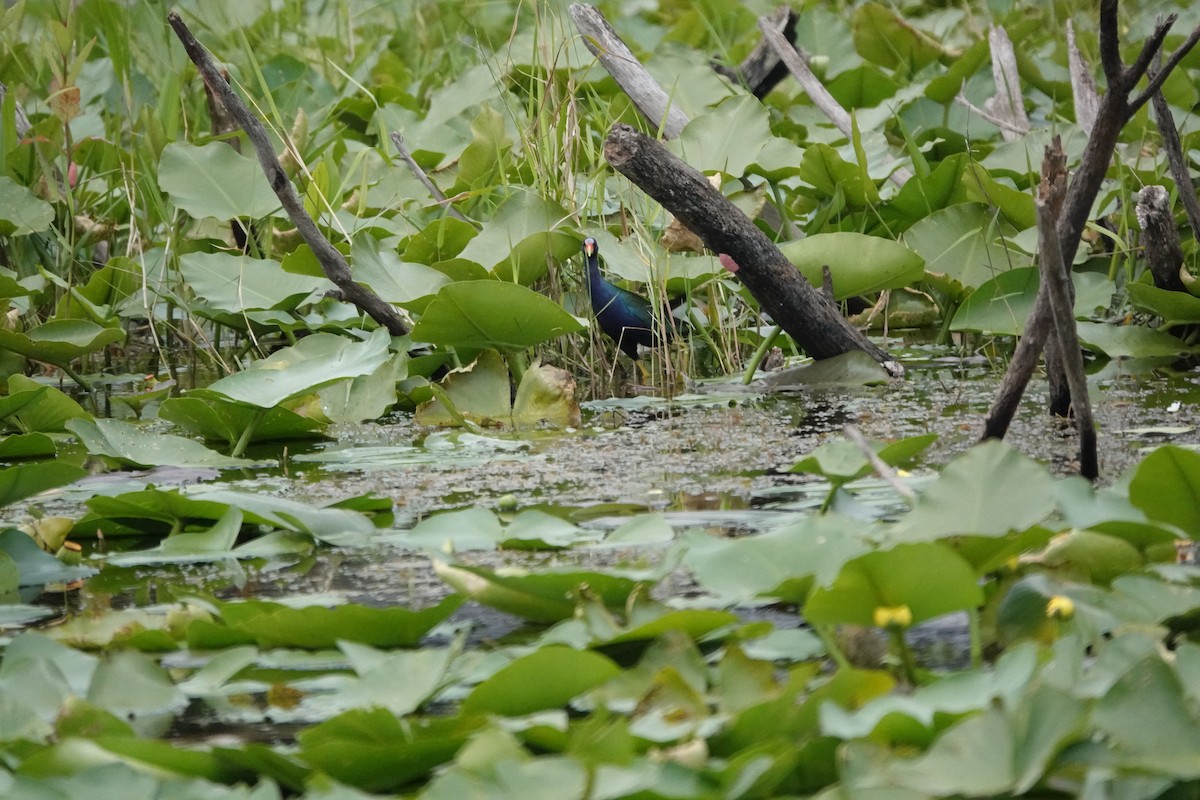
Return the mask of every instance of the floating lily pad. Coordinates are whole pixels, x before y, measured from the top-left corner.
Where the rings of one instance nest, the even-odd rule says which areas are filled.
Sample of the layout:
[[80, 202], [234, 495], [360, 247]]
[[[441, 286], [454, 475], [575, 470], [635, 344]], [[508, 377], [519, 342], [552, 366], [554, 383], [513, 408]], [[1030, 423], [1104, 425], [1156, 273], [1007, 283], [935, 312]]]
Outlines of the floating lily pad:
[[89, 420], [76, 419], [68, 422], [66, 428], [80, 438], [89, 453], [110, 457], [127, 464], [138, 466], [206, 466], [226, 469], [230, 468], [272, 465], [274, 461], [260, 461], [226, 456], [209, 449], [200, 443], [182, 437], [148, 431], [118, 420], [106, 419]]
[[179, 268], [184, 280], [196, 296], [202, 300], [204, 308], [236, 314], [248, 311], [263, 310], [291, 311], [316, 294], [333, 288], [333, 284], [327, 279], [285, 272], [278, 261], [254, 258], [244, 254], [214, 253], [188, 253], [179, 258]]
[[238, 402], [261, 408], [270, 408], [299, 395], [310, 393], [336, 382], [371, 374], [389, 358], [390, 337], [383, 328], [377, 330], [365, 341], [357, 342], [349, 338], [332, 334], [316, 334], [304, 338], [295, 345], [280, 350], [242, 371], [218, 380], [209, 385], [208, 390]]
[[464, 701], [463, 710], [467, 713], [492, 713], [507, 716], [521, 716], [566, 705], [571, 699], [619, 675], [621, 669], [608, 658], [599, 654], [563, 646], [546, 646], [538, 649], [506, 666], [478, 685]]
[[252, 426], [250, 442], [321, 438], [325, 426], [322, 421], [303, 416], [280, 405], [266, 410], [233, 401], [218, 393], [203, 389], [190, 391], [187, 396], [167, 399], [162, 403], [158, 417], [174, 423], [190, 433], [198, 435], [209, 441], [224, 442], [231, 446], [237, 443], [246, 429]]
[[253, 643], [263, 648], [288, 647], [319, 649], [334, 647], [340, 639], [377, 647], [413, 647], [435, 626], [451, 615], [465, 601], [462, 595], [451, 595], [436, 605], [419, 611], [402, 608], [369, 608], [355, 604], [332, 607], [314, 606], [295, 608], [273, 602], [253, 600], [221, 604], [218, 608], [219, 621], [193, 620], [187, 632], [189, 646], [201, 649]]
[[69, 566], [40, 548], [31, 537], [19, 530], [11, 528], [0, 532], [0, 549], [11, 558], [19, 573], [19, 586], [33, 586], [51, 583], [66, 583], [94, 574], [96, 570], [89, 567]]

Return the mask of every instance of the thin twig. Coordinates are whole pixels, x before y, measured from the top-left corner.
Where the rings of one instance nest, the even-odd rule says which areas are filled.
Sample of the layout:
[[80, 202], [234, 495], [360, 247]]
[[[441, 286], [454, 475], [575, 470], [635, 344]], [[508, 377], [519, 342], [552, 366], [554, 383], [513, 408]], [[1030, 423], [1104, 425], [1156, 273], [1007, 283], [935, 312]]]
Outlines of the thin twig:
[[844, 434], [853, 444], [857, 446], [870, 463], [880, 477], [884, 480], [911, 505], [916, 503], [916, 494], [912, 488], [902, 482], [894, 469], [881, 459], [857, 427], [851, 424], [844, 426]]
[[[1152, 102], [1157, 126], [1161, 135], [1171, 174], [1184, 207], [1195, 238], [1200, 242], [1200, 205], [1182, 149], [1182, 143], [1167, 100], [1160, 89], [1154, 93]], [[1157, 69], [1149, 73], [1152, 80], [1157, 74]]]
[[414, 175], [430, 193], [437, 203], [446, 208], [448, 215], [458, 220], [470, 223], [470, 221], [453, 206], [451, 202], [414, 159], [404, 143], [402, 135], [397, 131], [393, 131], [390, 135], [391, 140], [401, 158], [406, 164]]

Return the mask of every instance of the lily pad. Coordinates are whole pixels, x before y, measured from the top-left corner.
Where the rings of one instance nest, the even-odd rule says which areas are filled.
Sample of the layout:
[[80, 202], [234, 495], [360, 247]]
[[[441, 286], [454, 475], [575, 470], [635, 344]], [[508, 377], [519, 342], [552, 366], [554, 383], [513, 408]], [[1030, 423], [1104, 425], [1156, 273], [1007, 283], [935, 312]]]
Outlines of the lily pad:
[[229, 457], [216, 452], [197, 442], [177, 436], [151, 432], [121, 421], [109, 419], [74, 419], [66, 424], [67, 429], [79, 437], [89, 453], [106, 456], [134, 466], [206, 466], [224, 469], [270, 465], [275, 462]]
[[280, 203], [256, 159], [236, 152], [224, 142], [213, 142], [200, 146], [182, 142], [174, 142], [164, 147], [158, 166], [158, 183], [175, 204], [193, 217], [225, 219], [240, 217], [263, 218], [279, 210]]
[[103, 349], [111, 344], [123, 342], [126, 335], [124, 329], [101, 326], [86, 320], [55, 320], [23, 332], [0, 329], [0, 349], [7, 349], [33, 360], [41, 361], [58, 366], [68, 365], [77, 358]]
[[325, 425], [322, 421], [303, 416], [281, 406], [268, 409], [263, 413], [262, 409], [233, 401], [218, 393], [203, 389], [190, 391], [187, 396], [167, 399], [161, 404], [158, 417], [172, 422], [191, 434], [199, 435], [207, 441], [223, 442], [232, 447], [237, 443], [247, 428], [251, 428], [250, 442], [322, 438]]
[[804, 607], [804, 615], [810, 622], [822, 624], [852, 624], [864, 626], [875, 625], [875, 609], [908, 606], [913, 624], [954, 611], [974, 608], [984, 601], [974, 568], [948, 547], [935, 543], [920, 543], [867, 553], [847, 563], [835, 581], [827, 587], [818, 586]]
[[17, 183], [7, 176], [0, 176], [0, 235], [11, 236], [22, 236], [47, 230], [54, 221], [54, 209], [50, 204], [39, 198], [27, 187]]
[[179, 258], [179, 268], [181, 275], [196, 297], [202, 301], [205, 309], [214, 309], [235, 314], [255, 310], [292, 310], [316, 294], [333, 288], [333, 284], [327, 279], [285, 272], [278, 261], [254, 258], [244, 254], [214, 253], [187, 253]]
[[260, 648], [291, 647], [314, 650], [335, 647], [338, 641], [345, 640], [380, 648], [413, 647], [434, 627], [450, 616], [465, 601], [462, 595], [451, 595], [436, 605], [419, 611], [402, 608], [370, 608], [355, 604], [331, 607], [313, 606], [294, 608], [278, 603], [254, 600], [226, 603], [218, 607], [219, 622], [193, 621], [187, 630], [188, 646], [203, 649], [247, 643], [257, 644]]
[[555, 302], [519, 284], [486, 280], [450, 283], [442, 288], [412, 331], [413, 340], [465, 349], [519, 351], [563, 335], [583, 330], [584, 325]]
[[784, 254], [815, 287], [823, 284], [823, 267], [827, 265], [831, 272], [835, 297], [841, 299], [914, 284], [924, 276], [926, 259], [904, 245], [889, 239], [852, 232], [834, 232], [817, 234], [781, 245], [780, 249]]
[[620, 673], [620, 668], [609, 659], [599, 654], [561, 646], [548, 646], [540, 648], [504, 667], [475, 688], [462, 704], [465, 713], [492, 713], [507, 716], [522, 716], [539, 711], [561, 707], [580, 694], [611, 679]]
[[371, 374], [389, 358], [390, 338], [385, 329], [379, 328], [365, 341], [357, 342], [349, 338], [332, 334], [316, 334], [304, 338], [295, 345], [278, 351], [242, 371], [218, 380], [209, 385], [208, 390], [238, 402], [265, 409], [340, 381]]

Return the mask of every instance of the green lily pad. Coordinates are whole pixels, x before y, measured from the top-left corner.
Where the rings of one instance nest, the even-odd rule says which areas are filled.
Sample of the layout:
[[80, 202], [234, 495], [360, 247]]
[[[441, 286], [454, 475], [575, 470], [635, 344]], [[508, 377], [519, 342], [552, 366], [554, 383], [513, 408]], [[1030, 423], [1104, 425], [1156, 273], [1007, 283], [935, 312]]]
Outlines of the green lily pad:
[[0, 460], [8, 461], [21, 459], [49, 457], [54, 456], [56, 452], [54, 441], [50, 437], [40, 433], [29, 433], [6, 436], [0, 439]]
[[583, 330], [583, 324], [553, 301], [519, 284], [486, 280], [450, 283], [442, 288], [412, 331], [413, 340], [466, 349], [518, 351], [563, 335]]
[[[919, 497], [915, 508], [894, 527], [894, 535], [899, 539], [909, 541], [926, 541], [952, 535], [1002, 536], [1012, 531], [1022, 531], [1044, 520], [1056, 508], [1052, 482], [1045, 467], [1024, 456], [1005, 442], [990, 440], [974, 447], [948, 465], [933, 483], [929, 484]], [[995, 490], [1003, 485], [1004, 491]]]
[[566, 705], [571, 699], [611, 679], [620, 673], [620, 668], [609, 659], [599, 654], [561, 646], [546, 646], [538, 649], [504, 667], [475, 688], [463, 702], [463, 713], [492, 713], [507, 716], [521, 716]]
[[172, 142], [163, 149], [158, 168], [158, 183], [176, 205], [195, 218], [213, 217], [221, 220], [239, 217], [263, 218], [279, 210], [280, 203], [256, 159], [237, 152], [223, 142], [213, 142], [200, 146], [182, 142]]
[[614, 608], [622, 608], [631, 593], [638, 589], [642, 582], [617, 575], [582, 571], [546, 572], [526, 574], [511, 570], [502, 573], [484, 568], [449, 564], [436, 560], [433, 567], [440, 578], [458, 591], [485, 605], [534, 621], [553, 622], [573, 617], [580, 591], [585, 586], [590, 595], [600, 598], [605, 605]]
[[134, 466], [206, 466], [224, 469], [270, 465], [275, 462], [229, 457], [216, 452], [197, 442], [177, 436], [150, 432], [121, 421], [109, 419], [74, 419], [66, 424], [67, 429], [78, 437], [91, 454], [106, 456]]
[[278, 261], [254, 258], [244, 254], [214, 253], [197, 253], [186, 253], [178, 260], [181, 275], [196, 297], [202, 300], [205, 308], [236, 314], [248, 311], [265, 310], [291, 311], [316, 294], [333, 288], [333, 284], [324, 277], [311, 277], [284, 271]]
[[781, 245], [780, 250], [804, 275], [813, 286], [821, 286], [823, 282], [823, 266], [829, 265], [836, 299], [841, 299], [911, 285], [922, 279], [925, 271], [925, 260], [918, 254], [904, 245], [889, 239], [852, 232], [833, 232], [818, 234]]
[[1200, 323], [1200, 299], [1185, 292], [1165, 290], [1154, 286], [1130, 282], [1126, 287], [1130, 299], [1134, 306], [1163, 318], [1162, 331], [1178, 325]]
[[21, 407], [15, 411], [15, 418], [20, 428], [26, 431], [49, 433], [63, 432], [67, 421], [78, 418], [92, 418], [79, 404], [57, 388], [39, 383], [23, 375], [13, 375], [8, 378], [9, 399], [19, 398], [31, 394], [36, 401]]
[[483, 265], [502, 281], [529, 285], [543, 277], [547, 270], [547, 259], [562, 261], [578, 252], [578, 238], [565, 226], [572, 217], [561, 206], [530, 191], [517, 191], [502, 203], [480, 233], [469, 241], [459, 255], [463, 258]]
[[159, 410], [159, 418], [171, 421], [189, 433], [201, 436], [207, 441], [223, 442], [232, 447], [237, 443], [246, 429], [252, 427], [251, 442], [322, 438], [325, 425], [319, 420], [303, 416], [280, 405], [266, 410], [233, 401], [218, 393], [202, 389], [189, 392], [187, 396], [171, 398], [164, 401]]
[[22, 236], [48, 229], [54, 221], [54, 210], [50, 204], [36, 196], [29, 188], [17, 183], [7, 176], [0, 176], [0, 235], [11, 236]]
[[66, 583], [94, 574], [96, 570], [89, 567], [68, 566], [52, 555], [39, 548], [32, 538], [20, 530], [10, 528], [0, 532], [0, 550], [10, 557], [19, 571], [19, 586], [33, 586], [51, 583]]
[[1078, 332], [1081, 343], [1084, 347], [1112, 358], [1180, 357], [1195, 352], [1196, 348], [1163, 331], [1136, 325], [1123, 326], [1089, 322], [1078, 322]]
[[111, 344], [123, 342], [126, 335], [124, 329], [101, 326], [86, 320], [55, 320], [23, 332], [0, 329], [0, 349], [10, 350], [27, 358], [59, 366], [68, 365], [77, 358], [103, 349]]
[[341, 640], [383, 648], [416, 646], [430, 630], [450, 616], [465, 601], [462, 595], [451, 595], [436, 605], [419, 611], [402, 608], [370, 608], [355, 604], [331, 607], [313, 606], [294, 608], [278, 603], [253, 600], [220, 604], [218, 608], [219, 621], [195, 620], [188, 627], [187, 636], [190, 647], [204, 649], [247, 643], [257, 644], [260, 648], [291, 647], [314, 650], [334, 647]]
[[811, 622], [819, 624], [851, 624], [873, 626], [876, 608], [908, 607], [912, 614], [912, 622], [916, 623], [952, 612], [976, 607], [983, 602], [983, 594], [972, 566], [946, 546], [935, 543], [918, 543], [867, 553], [847, 563], [833, 583], [827, 587], [817, 586], [804, 607], [804, 616]]
[[0, 507], [37, 494], [43, 491], [71, 483], [85, 476], [87, 472], [81, 468], [56, 462], [17, 465], [0, 470]]
[[480, 722], [475, 720], [450, 719], [402, 720], [385, 708], [352, 710], [300, 732], [298, 738], [301, 759], [340, 782], [370, 792], [380, 792], [396, 789], [423, 776], [454, 757]]
[[217, 393], [234, 401], [265, 409], [270, 408], [297, 396], [313, 392], [337, 382], [371, 374], [389, 358], [390, 336], [381, 328], [373, 332], [366, 341], [357, 342], [349, 338], [332, 334], [316, 334], [303, 338], [295, 345], [280, 350], [242, 371], [218, 380], [209, 385], [208, 391]]

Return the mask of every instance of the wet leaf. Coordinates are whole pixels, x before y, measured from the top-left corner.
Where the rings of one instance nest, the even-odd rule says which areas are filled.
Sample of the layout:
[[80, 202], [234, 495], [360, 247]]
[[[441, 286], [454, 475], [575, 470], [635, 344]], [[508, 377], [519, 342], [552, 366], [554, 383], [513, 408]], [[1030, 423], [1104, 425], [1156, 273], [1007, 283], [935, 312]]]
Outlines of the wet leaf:
[[124, 341], [126, 334], [122, 328], [103, 327], [92, 322], [83, 320], [53, 320], [23, 332], [0, 329], [0, 348], [9, 350], [27, 358], [59, 366], [68, 365], [81, 356], [101, 350], [110, 345]]
[[983, 596], [974, 571], [969, 564], [947, 547], [936, 543], [900, 544], [893, 549], [870, 552], [846, 563], [832, 585], [816, 587], [804, 608], [804, 615], [810, 622], [822, 624], [849, 624], [873, 626], [875, 609], [906, 606], [911, 610], [913, 624], [954, 611], [969, 609], [982, 604]]
[[49, 433], [66, 431], [65, 424], [70, 419], [91, 417], [77, 402], [55, 387], [47, 386], [23, 375], [10, 375], [8, 379], [8, 388], [10, 399], [21, 398], [31, 393], [36, 401], [28, 405], [22, 405], [15, 413], [15, 418], [22, 430]]
[[227, 469], [231, 468], [260, 466], [274, 463], [226, 456], [209, 449], [200, 443], [181, 437], [147, 431], [121, 421], [110, 419], [75, 419], [66, 423], [66, 428], [78, 437], [91, 454], [106, 456], [134, 466], [206, 466]]
[[1081, 321], [1077, 323], [1080, 341], [1086, 348], [1100, 353], [1110, 358], [1181, 357], [1195, 351], [1195, 346], [1190, 346], [1166, 332], [1137, 325], [1114, 325]]
[[332, 334], [316, 334], [303, 338], [295, 345], [280, 350], [242, 371], [218, 380], [209, 385], [208, 391], [218, 393], [234, 401], [265, 409], [340, 381], [371, 374], [390, 358], [389, 351], [390, 338], [385, 329], [379, 328], [363, 342]]
[[[65, 583], [79, 579], [95, 573], [95, 569], [89, 567], [69, 566], [40, 548], [32, 538], [20, 530], [10, 528], [0, 532], [0, 551], [10, 557], [19, 574], [19, 585], [26, 586], [43, 585], [49, 583]], [[5, 582], [0, 577], [0, 585]], [[15, 586], [3, 590], [8, 591]]]
[[507, 716], [521, 716], [566, 705], [573, 698], [611, 679], [621, 671], [617, 665], [603, 655], [562, 646], [550, 646], [540, 648], [504, 667], [475, 688], [463, 702], [463, 713], [492, 713]]
[[277, 603], [253, 600], [222, 604], [219, 608], [220, 624], [196, 621], [188, 629], [188, 646], [205, 649], [214, 645], [220, 647], [225, 640], [256, 643], [260, 648], [293, 647], [311, 650], [334, 647], [340, 639], [377, 647], [411, 647], [416, 645], [426, 633], [453, 613], [465, 599], [460, 595], [451, 595], [436, 605], [417, 611], [401, 608], [374, 609], [355, 604], [332, 607], [313, 606], [293, 608]]

